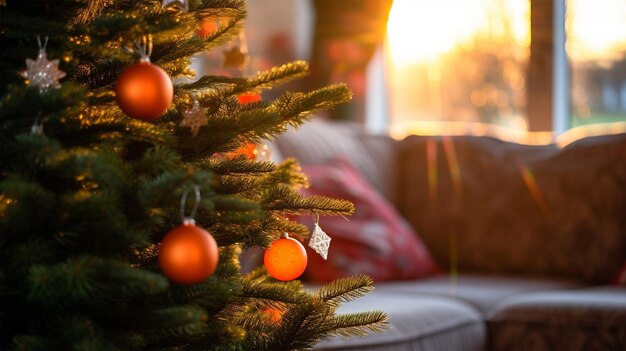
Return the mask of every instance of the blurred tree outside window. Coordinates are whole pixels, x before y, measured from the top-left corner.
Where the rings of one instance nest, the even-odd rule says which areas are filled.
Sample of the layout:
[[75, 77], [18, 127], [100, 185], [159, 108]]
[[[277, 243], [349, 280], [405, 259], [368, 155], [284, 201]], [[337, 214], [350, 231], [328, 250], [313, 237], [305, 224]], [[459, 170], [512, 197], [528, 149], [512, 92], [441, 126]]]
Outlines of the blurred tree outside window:
[[526, 95], [526, 73], [529, 57], [529, 4], [527, 0], [455, 0], [427, 1], [395, 0], [389, 17], [387, 37], [386, 56], [392, 132], [408, 134], [413, 133], [442, 133], [441, 128], [456, 129], [456, 133], [465, 133], [467, 128], [481, 128], [491, 125], [514, 130], [528, 128], [525, 115]]
[[600, 123], [626, 121], [626, 0], [567, 0], [566, 22], [567, 38], [567, 50], [571, 73], [571, 109], [569, 127]]

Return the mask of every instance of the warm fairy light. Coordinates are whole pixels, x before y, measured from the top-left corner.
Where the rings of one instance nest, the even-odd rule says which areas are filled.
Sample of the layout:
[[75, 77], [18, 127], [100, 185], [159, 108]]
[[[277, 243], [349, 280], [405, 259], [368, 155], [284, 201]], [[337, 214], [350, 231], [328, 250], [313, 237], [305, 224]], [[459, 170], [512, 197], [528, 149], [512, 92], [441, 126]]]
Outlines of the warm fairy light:
[[247, 143], [241, 146], [235, 150], [230, 152], [226, 154], [229, 159], [233, 159], [238, 157], [243, 156], [247, 159], [251, 160], [255, 160], [257, 157], [257, 146], [256, 144], [251, 142], [247, 142]]
[[91, 40], [90, 36], [86, 35], [80, 35], [78, 36], [72, 36], [68, 38], [69, 41], [77, 45], [88, 44], [92, 43], [91, 42]]
[[237, 95], [238, 102], [243, 105], [261, 101], [261, 97], [259, 93], [255, 92], [248, 92]]
[[7, 196], [3, 195], [0, 194], [0, 216], [2, 216], [3, 212], [11, 205], [17, 202], [17, 200], [12, 199]]
[[274, 323], [278, 324], [282, 320], [283, 312], [280, 310], [276, 308], [272, 307], [268, 307], [262, 311], [266, 317]]

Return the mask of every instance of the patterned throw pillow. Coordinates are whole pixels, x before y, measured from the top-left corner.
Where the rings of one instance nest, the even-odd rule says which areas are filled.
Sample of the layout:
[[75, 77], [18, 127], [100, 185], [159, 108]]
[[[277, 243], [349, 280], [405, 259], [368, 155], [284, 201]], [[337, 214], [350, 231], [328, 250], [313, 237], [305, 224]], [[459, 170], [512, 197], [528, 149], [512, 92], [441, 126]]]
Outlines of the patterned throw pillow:
[[310, 187], [304, 190], [306, 195], [321, 195], [349, 200], [355, 204], [356, 209], [355, 214], [346, 219], [339, 216], [321, 216], [320, 227], [332, 238], [327, 261], [307, 247], [309, 260], [306, 276], [310, 281], [321, 283], [348, 276], [361, 273], [367, 274], [376, 281], [410, 279], [428, 277], [441, 271], [418, 236], [392, 206], [363, 179], [355, 168], [344, 158], [336, 158], [325, 164], [308, 166], [302, 169], [309, 179]]

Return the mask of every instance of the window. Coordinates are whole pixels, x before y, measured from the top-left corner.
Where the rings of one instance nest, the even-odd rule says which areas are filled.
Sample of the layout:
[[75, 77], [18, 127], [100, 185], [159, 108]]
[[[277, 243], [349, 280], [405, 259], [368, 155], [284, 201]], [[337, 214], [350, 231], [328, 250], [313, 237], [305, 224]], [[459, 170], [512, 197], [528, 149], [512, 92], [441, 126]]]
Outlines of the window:
[[389, 129], [396, 138], [412, 133], [425, 134], [456, 134], [491, 135], [507, 140], [529, 143], [547, 143], [568, 129], [583, 125], [601, 125], [600, 134], [626, 130], [626, 4], [621, 0], [536, 0], [454, 0], [424, 1], [395, 0], [389, 17], [387, 39], [384, 50], [385, 72], [388, 84]]

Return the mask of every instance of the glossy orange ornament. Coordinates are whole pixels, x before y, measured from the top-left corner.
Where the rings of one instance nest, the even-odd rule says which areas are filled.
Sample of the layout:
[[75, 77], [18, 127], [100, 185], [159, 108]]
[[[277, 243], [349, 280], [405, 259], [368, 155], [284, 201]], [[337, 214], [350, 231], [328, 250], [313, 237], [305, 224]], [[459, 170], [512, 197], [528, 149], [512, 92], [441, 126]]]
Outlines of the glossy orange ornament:
[[248, 93], [244, 93], [237, 95], [238, 102], [243, 105], [256, 102], [261, 101], [261, 96], [259, 93], [253, 92], [246, 92]]
[[159, 262], [164, 273], [172, 280], [181, 284], [192, 284], [199, 283], [211, 276], [216, 269], [219, 257], [219, 253], [217, 243], [211, 234], [202, 228], [194, 225], [192, 221], [181, 225], [168, 232], [162, 241], [159, 256]]
[[149, 59], [145, 58], [137, 63], [124, 70], [119, 77], [115, 87], [116, 97], [117, 103], [124, 113], [133, 118], [145, 121], [152, 121], [157, 119], [165, 113], [171, 104], [173, 97], [173, 85], [171, 79], [164, 70], [157, 66], [150, 63]]
[[275, 240], [265, 252], [264, 257], [264, 265], [269, 275], [278, 280], [283, 281], [289, 281], [297, 278], [305, 271], [307, 264], [307, 254], [305, 249], [300, 242], [287, 236]]

